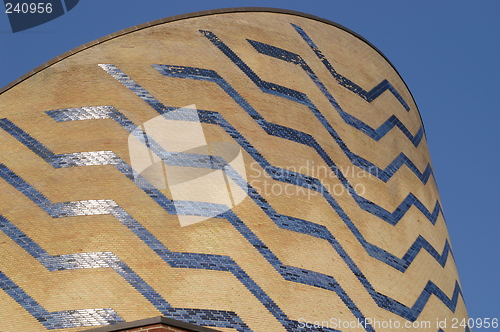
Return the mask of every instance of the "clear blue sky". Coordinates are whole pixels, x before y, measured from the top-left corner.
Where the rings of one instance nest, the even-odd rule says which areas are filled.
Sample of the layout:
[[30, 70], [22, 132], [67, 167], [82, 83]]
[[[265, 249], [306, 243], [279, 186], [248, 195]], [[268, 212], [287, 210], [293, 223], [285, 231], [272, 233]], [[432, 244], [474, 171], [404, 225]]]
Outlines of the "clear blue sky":
[[300, 11], [335, 21], [360, 34], [382, 51], [396, 67], [411, 90], [422, 115], [454, 252], [470, 318], [500, 318], [500, 214], [496, 208], [500, 206], [499, 152], [500, 110], [500, 0], [460, 1], [346, 1], [328, 0], [320, 1], [270, 0], [266, 1], [190, 0], [177, 1], [161, 0], [80, 0], [79, 4], [70, 12], [46, 24], [15, 34], [11, 32], [6, 14], [0, 12], [0, 88], [45, 62], [75, 47], [125, 28], [164, 17], [203, 10], [239, 6], [275, 7]]

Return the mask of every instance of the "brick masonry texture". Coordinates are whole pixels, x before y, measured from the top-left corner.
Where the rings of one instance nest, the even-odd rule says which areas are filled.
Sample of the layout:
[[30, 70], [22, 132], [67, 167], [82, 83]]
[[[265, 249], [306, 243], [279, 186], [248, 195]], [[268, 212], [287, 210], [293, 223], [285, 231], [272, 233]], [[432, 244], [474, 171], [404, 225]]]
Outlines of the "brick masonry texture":
[[155, 325], [153, 326], [145, 327], [134, 329], [126, 330], [124, 331], [137, 332], [186, 332], [187, 330], [182, 329], [173, 327], [169, 327], [161, 325]]
[[[234, 10], [147, 25], [82, 48], [17, 82], [0, 94], [0, 284], [0, 331], [83, 331], [95, 327], [161, 316], [222, 331], [465, 331], [449, 328], [453, 319], [463, 320], [467, 315], [422, 124], [415, 102], [398, 73], [381, 53], [348, 30], [308, 17], [288, 13]], [[129, 141], [136, 140], [163, 169], [201, 170], [224, 175], [232, 204], [194, 199], [176, 199], [174, 187], [160, 187], [151, 173], [134, 171]], [[208, 143], [223, 142], [240, 150], [243, 170], [223, 156], [190, 151], [170, 151], [147, 131], [148, 122], [158, 118], [199, 127]], [[222, 190], [200, 187], [196, 192], [181, 192], [189, 198], [206, 191], [213, 199]], [[180, 227], [183, 219], [193, 220], [191, 225]], [[233, 200], [236, 194], [245, 196], [240, 202]], [[436, 324], [447, 319], [447, 327]]]

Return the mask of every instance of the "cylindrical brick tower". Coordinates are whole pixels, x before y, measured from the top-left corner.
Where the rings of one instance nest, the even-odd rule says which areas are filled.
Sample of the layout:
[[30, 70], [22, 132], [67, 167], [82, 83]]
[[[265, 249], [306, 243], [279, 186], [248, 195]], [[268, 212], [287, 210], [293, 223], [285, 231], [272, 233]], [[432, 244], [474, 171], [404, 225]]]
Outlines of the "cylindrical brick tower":
[[155, 21], [115, 33], [73, 50], [44, 65], [3, 89], [0, 95], [0, 332], [60, 330], [79, 331], [159, 316], [222, 331], [466, 331], [460, 324], [467, 316], [419, 112], [403, 80], [385, 57], [366, 40], [336, 23], [300, 13], [273, 9], [246, 8], [203, 12]]

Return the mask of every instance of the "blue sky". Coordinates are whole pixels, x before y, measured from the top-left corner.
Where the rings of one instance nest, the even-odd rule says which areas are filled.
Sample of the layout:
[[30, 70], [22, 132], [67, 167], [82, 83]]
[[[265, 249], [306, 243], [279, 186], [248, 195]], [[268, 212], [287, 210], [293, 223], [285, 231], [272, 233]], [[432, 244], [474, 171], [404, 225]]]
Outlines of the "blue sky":
[[500, 86], [500, 0], [465, 1], [348, 1], [326, 0], [290, 1], [274, 0], [263, 1], [191, 0], [178, 1], [160, 0], [81, 0], [77, 6], [65, 15], [43, 25], [15, 34], [11, 32], [6, 14], [0, 13], [0, 88], [45, 62], [75, 47], [125, 28], [164, 17], [203, 10], [219, 8], [253, 6], [291, 9], [319, 16], [339, 23], [363, 36], [384, 53], [397, 69], [409, 87], [417, 103], [423, 119], [436, 177], [445, 211], [445, 215], [470, 318], [500, 318], [500, 260], [498, 256], [500, 249], [500, 217], [495, 207], [500, 207], [498, 188], [500, 184], [499, 174], [500, 116], [499, 90]]

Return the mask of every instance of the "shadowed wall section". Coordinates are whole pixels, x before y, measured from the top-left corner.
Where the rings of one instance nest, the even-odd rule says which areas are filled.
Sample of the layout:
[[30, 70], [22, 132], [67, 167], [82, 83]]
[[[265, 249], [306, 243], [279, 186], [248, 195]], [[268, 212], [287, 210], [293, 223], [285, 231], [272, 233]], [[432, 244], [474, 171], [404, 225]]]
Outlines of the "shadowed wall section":
[[115, 34], [77, 50], [5, 88], [0, 95], [0, 193], [0, 331], [77, 331], [160, 316], [222, 331], [457, 331], [450, 326], [467, 316], [421, 120], [414, 100], [400, 76], [383, 55], [363, 39], [340, 26], [299, 13], [247, 9], [214, 11], [158, 22]]

